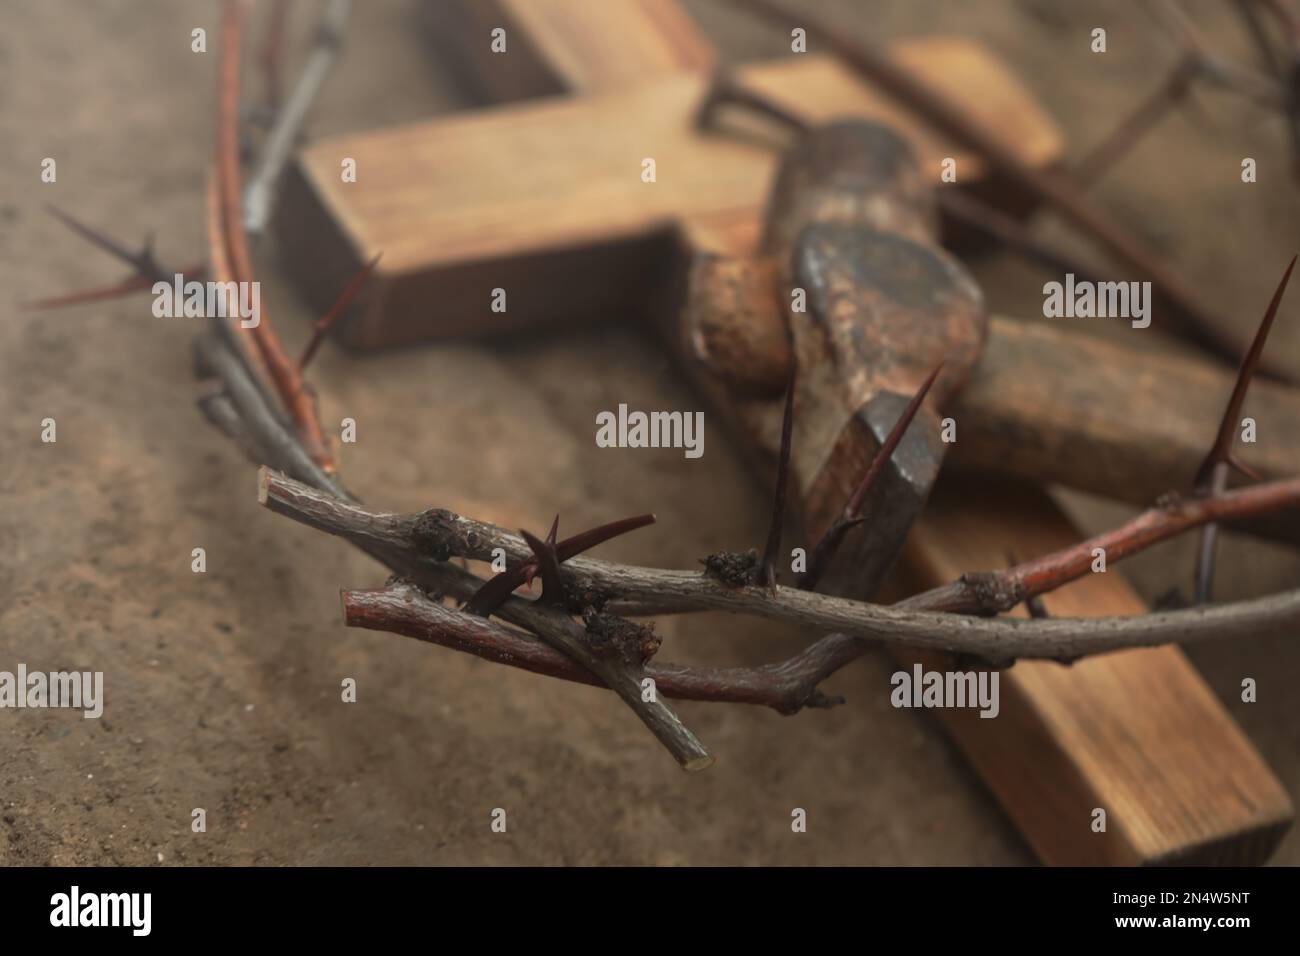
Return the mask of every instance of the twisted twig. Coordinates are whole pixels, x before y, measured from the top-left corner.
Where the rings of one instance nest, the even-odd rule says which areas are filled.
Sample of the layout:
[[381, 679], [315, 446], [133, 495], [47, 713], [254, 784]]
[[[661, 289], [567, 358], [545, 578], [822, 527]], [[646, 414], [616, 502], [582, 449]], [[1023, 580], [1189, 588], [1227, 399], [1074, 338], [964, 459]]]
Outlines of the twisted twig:
[[[935, 611], [987, 611], [1011, 606], [1089, 572], [1093, 547], [1109, 545], [1108, 558], [1119, 559], [1204, 522], [1251, 515], [1300, 504], [1300, 478], [1205, 498], [1159, 505], [1119, 529], [1008, 571], [971, 576], [889, 608], [788, 587], [729, 587], [699, 572], [653, 569], [578, 557], [566, 563], [561, 572], [567, 589], [586, 603], [621, 613], [635, 612], [645, 601], [661, 612], [721, 610], [845, 633], [853, 637], [970, 654], [995, 662], [1022, 657], [1064, 660], [1123, 648], [1246, 634], [1300, 623], [1300, 590], [1261, 600], [1136, 617], [1023, 621], [967, 617]], [[496, 547], [518, 560], [532, 552], [522, 538], [494, 525], [436, 509], [413, 515], [379, 513], [337, 500], [302, 483], [263, 468], [259, 478], [259, 501], [271, 510], [356, 543], [378, 547], [407, 569], [420, 569], [433, 588], [447, 588], [446, 560], [454, 556], [487, 561]]]

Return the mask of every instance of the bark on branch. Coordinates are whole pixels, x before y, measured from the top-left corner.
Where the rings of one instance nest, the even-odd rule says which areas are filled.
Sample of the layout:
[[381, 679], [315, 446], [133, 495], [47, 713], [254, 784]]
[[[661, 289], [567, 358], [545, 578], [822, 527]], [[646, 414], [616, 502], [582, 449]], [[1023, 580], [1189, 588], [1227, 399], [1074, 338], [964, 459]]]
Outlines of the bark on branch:
[[[538, 674], [603, 687], [603, 681], [565, 655], [521, 632], [432, 601], [410, 584], [375, 590], [346, 590], [341, 593], [346, 625], [401, 634]], [[647, 663], [643, 672], [655, 682], [656, 693], [675, 699], [764, 705], [789, 715], [805, 707], [829, 707], [843, 700], [822, 695], [817, 685], [862, 653], [864, 643], [842, 634], [820, 640], [786, 661], [753, 667], [702, 667], [668, 663]]]
[[[1064, 660], [1125, 648], [1274, 631], [1300, 624], [1300, 590], [1251, 601], [1134, 617], [1042, 620], [991, 619], [933, 612], [932, 608], [983, 610], [1023, 599], [1042, 585], [1081, 570], [1080, 555], [1092, 557], [1088, 542], [1016, 569], [1010, 576], [970, 576], [893, 608], [783, 587], [728, 587], [700, 573], [646, 568], [575, 557], [561, 568], [567, 588], [583, 603], [612, 609], [648, 601], [663, 609], [730, 611], [843, 633], [857, 638], [967, 654], [993, 661], [1033, 658]], [[524, 540], [504, 529], [436, 508], [413, 516], [379, 513], [333, 499], [301, 483], [263, 468], [259, 480], [259, 501], [270, 509], [321, 530], [401, 556], [402, 563], [442, 578], [431, 568], [456, 556], [487, 561], [497, 546], [518, 561], [532, 555]], [[1259, 486], [1203, 500], [1172, 503], [1153, 509], [1109, 536], [1121, 556], [1203, 522], [1300, 501], [1300, 479]]]

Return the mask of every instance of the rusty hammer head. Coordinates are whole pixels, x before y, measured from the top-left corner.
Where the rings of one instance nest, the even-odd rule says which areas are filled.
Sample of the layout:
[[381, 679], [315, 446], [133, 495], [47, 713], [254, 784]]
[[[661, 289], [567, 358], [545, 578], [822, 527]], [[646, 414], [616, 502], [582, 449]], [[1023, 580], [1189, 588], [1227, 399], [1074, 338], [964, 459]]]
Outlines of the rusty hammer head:
[[807, 131], [782, 159], [768, 208], [760, 255], [754, 260], [701, 259], [692, 270], [685, 319], [695, 357], [747, 404], [769, 400], [783, 388], [790, 361], [797, 362], [796, 426], [791, 467], [802, 496], [805, 527], [813, 541], [834, 521], [907, 403], [931, 371], [942, 363], [942, 373], [862, 511], [870, 517], [865, 533], [847, 540], [838, 568], [853, 571], [828, 575], [826, 589], [869, 596], [887, 572], [938, 473], [944, 447], [935, 410], [966, 381], [983, 345], [987, 324], [981, 292], [960, 263], [938, 246], [934, 195], [907, 142], [889, 127], [866, 121], [844, 121]]

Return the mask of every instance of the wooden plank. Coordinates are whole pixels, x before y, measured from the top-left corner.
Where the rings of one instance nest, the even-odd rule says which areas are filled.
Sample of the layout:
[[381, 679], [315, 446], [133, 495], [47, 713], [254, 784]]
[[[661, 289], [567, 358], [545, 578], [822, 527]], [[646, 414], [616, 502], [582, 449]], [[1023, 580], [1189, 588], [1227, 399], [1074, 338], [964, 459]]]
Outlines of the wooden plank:
[[[289, 271], [307, 280], [326, 269], [350, 275], [380, 251], [384, 255], [361, 306], [362, 314], [343, 325], [344, 340], [357, 347], [387, 346], [442, 336], [496, 332], [560, 318], [579, 319], [619, 312], [653, 276], [646, 245], [680, 223], [696, 246], [730, 252], [753, 237], [777, 157], [771, 139], [699, 134], [692, 120], [709, 82], [701, 75], [679, 74], [599, 96], [567, 97], [455, 115], [425, 123], [322, 141], [301, 153], [287, 176], [275, 223]], [[910, 41], [898, 49], [898, 57], [1021, 143], [1027, 160], [1043, 166], [1059, 156], [1059, 139], [1018, 84], [989, 55], [967, 41], [940, 38]], [[981, 176], [981, 166], [902, 114], [894, 104], [860, 85], [846, 69], [827, 57], [801, 56], [744, 69], [741, 78], [814, 122], [846, 116], [874, 117], [896, 124], [913, 138], [922, 162], [937, 170], [941, 159], [952, 154], [964, 179]], [[303, 281], [317, 309], [326, 309], [332, 292], [322, 284]], [[490, 312], [492, 289], [508, 288], [508, 313]], [[342, 183], [339, 164], [346, 156], [357, 163], [357, 182]], [[656, 159], [656, 183], [641, 181], [642, 159]]]
[[[1020, 662], [1001, 673], [999, 717], [983, 720], [972, 710], [934, 710], [1043, 862], [1068, 865], [1189, 863], [1254, 865], [1265, 861], [1290, 824], [1294, 812], [1285, 789], [1179, 649], [1171, 646], [1088, 657], [1068, 667], [1049, 662]], [[981, 483], [965, 479], [938, 491], [914, 530], [900, 562], [900, 580], [911, 591], [949, 581], [966, 571], [1006, 566], [1009, 551], [1022, 558], [1055, 550], [1082, 537], [1041, 490], [1010, 482]], [[1146, 613], [1147, 608], [1114, 568], [1102, 574], [1093, 574], [1046, 596], [1044, 605], [1056, 617], [1089, 617]], [[901, 664], [943, 669], [954, 666], [940, 656], [898, 653]], [[1106, 832], [1092, 831], [1093, 808], [1106, 809]]]

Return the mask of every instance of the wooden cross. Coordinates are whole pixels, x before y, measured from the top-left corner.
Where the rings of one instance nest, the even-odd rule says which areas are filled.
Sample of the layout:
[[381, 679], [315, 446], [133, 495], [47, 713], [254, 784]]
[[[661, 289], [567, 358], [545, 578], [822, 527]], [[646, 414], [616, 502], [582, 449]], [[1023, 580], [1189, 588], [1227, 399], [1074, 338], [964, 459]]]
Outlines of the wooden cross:
[[[288, 265], [318, 310], [328, 307], [320, 274], [352, 275], [379, 250], [384, 256], [366, 301], [340, 334], [346, 343], [363, 349], [458, 335], [483, 335], [563, 319], [620, 316], [646, 303], [660, 303], [684, 252], [739, 252], [752, 248], [777, 155], [768, 141], [703, 134], [693, 124], [716, 58], [712, 46], [674, 0], [429, 0], [434, 32], [446, 56], [497, 106], [388, 130], [325, 140], [303, 150], [287, 177], [275, 222]], [[968, 710], [938, 710], [939, 717], [1043, 861], [1062, 864], [1264, 861], [1293, 818], [1286, 792], [1177, 647], [1162, 647], [1088, 658], [1072, 666], [1023, 661], [1001, 675], [1001, 715], [989, 721]], [[964, 476], [960, 500], [941, 484], [914, 530], [900, 562], [901, 583], [913, 591], [949, 581], [964, 571], [1001, 567], [1010, 553], [1026, 558], [1075, 542], [1081, 536], [1040, 489], [1004, 482], [982, 489]], [[811, 53], [740, 69], [742, 82], [809, 121], [852, 115], [883, 119], [909, 134], [928, 169], [956, 157], [964, 183], [1011, 200], [974, 159], [955, 150], [833, 60]], [[898, 45], [895, 57], [997, 127], [1036, 165], [1050, 165], [1062, 154], [1056, 127], [1009, 73], [977, 46], [961, 39], [924, 39]], [[1045, 597], [1055, 617], [1142, 614], [1147, 608], [1120, 576], [1110, 572], [1090, 576]], [[899, 661], [943, 668], [943, 660], [898, 650]], [[356, 161], [357, 182], [344, 182], [339, 171], [345, 158]], [[492, 30], [505, 29], [506, 52], [492, 53]], [[509, 294], [504, 314], [490, 309], [496, 288]], [[641, 178], [645, 158], [655, 159], [655, 183]], [[1105, 831], [1094, 826], [1098, 809], [1105, 811]]]

